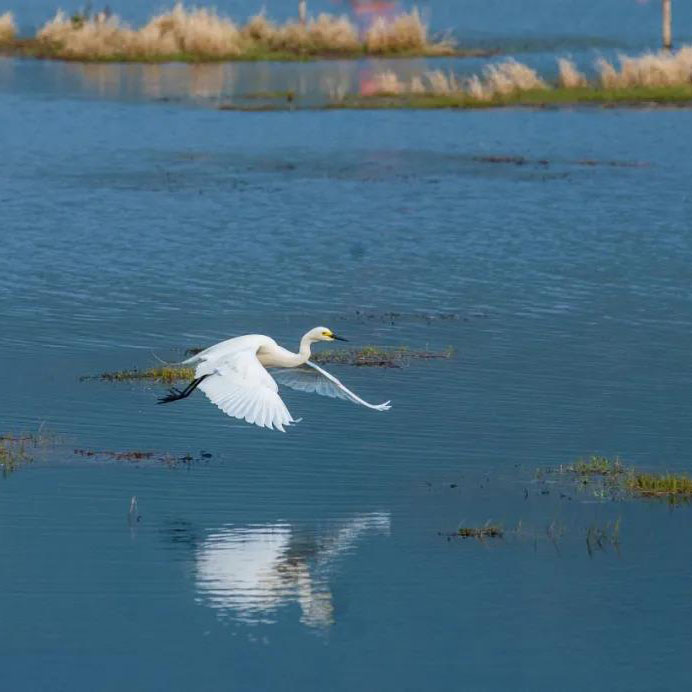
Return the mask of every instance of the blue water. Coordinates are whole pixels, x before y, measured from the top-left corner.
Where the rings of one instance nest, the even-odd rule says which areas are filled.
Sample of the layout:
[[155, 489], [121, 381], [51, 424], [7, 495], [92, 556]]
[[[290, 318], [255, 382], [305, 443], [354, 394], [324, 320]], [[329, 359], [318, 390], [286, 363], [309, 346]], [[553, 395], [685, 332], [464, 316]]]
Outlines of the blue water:
[[[5, 60], [0, 61], [0, 304], [4, 394], [0, 401], [0, 434], [42, 431], [50, 440], [33, 462], [0, 479], [0, 688], [11, 690], [429, 690], [680, 689], [688, 683], [685, 655], [690, 646], [690, 507], [616, 499], [535, 473], [592, 453], [618, 456], [641, 469], [691, 471], [692, 287], [690, 110], [596, 110], [456, 112], [220, 112], [193, 97], [189, 84], [215, 73], [172, 65], [156, 73], [182, 98], [164, 102], [142, 82], [143, 68], [109, 66], [106, 74], [61, 64]], [[368, 401], [392, 400], [392, 411], [382, 413], [288, 390], [282, 396], [300, 423], [283, 436], [226, 418], [200, 394], [170, 406], [156, 406], [160, 385], [80, 381], [80, 375], [156, 364], [155, 358], [180, 359], [184, 350], [248, 332], [266, 333], [294, 349], [304, 330], [323, 323], [358, 344], [454, 350], [454, 358], [387, 369], [328, 367]], [[464, 541], [445, 535], [492, 520], [508, 529], [503, 540]], [[620, 521], [620, 545], [587, 546], [588, 530]], [[104, 452], [151, 451], [149, 461], [119, 461]], [[45, 3], [25, 3], [27, 22], [47, 12]], [[308, 84], [331, 68], [304, 65]], [[639, 13], [652, 7], [610, 2]]]

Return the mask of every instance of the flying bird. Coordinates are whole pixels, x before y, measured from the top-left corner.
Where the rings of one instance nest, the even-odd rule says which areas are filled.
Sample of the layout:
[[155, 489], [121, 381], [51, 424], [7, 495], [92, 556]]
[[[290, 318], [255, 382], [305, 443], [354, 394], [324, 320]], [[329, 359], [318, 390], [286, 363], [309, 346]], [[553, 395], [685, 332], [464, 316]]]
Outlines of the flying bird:
[[180, 365], [195, 365], [195, 378], [182, 390], [172, 387], [166, 396], [159, 399], [158, 403], [168, 403], [186, 398], [198, 387], [217, 406], [228, 415], [256, 425], [285, 432], [284, 426], [298, 422], [291, 415], [278, 393], [278, 383], [299, 391], [316, 393], [325, 396], [344, 399], [378, 411], [390, 410], [390, 401], [375, 406], [365, 401], [348, 389], [335, 377], [310, 360], [312, 344], [321, 341], [348, 341], [325, 327], [315, 327], [302, 337], [298, 354], [279, 346], [270, 336], [252, 334], [229, 339], [214, 345], [183, 361]]

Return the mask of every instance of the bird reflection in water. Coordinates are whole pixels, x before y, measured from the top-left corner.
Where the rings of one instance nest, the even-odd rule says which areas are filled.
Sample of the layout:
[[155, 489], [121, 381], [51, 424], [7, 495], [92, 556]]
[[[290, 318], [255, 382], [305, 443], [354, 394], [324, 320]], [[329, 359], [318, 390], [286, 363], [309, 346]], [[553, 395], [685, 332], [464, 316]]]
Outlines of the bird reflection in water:
[[210, 535], [195, 549], [196, 579], [200, 601], [218, 610], [225, 615], [234, 615], [240, 619], [252, 623], [273, 622], [278, 609], [296, 601], [300, 605], [302, 623], [311, 627], [326, 627], [334, 623], [334, 606], [329, 581], [339, 559], [354, 550], [358, 541], [368, 534], [390, 534], [390, 513], [370, 513], [358, 515], [341, 523], [335, 524], [322, 534], [303, 534], [287, 524], [281, 523], [227, 529]]

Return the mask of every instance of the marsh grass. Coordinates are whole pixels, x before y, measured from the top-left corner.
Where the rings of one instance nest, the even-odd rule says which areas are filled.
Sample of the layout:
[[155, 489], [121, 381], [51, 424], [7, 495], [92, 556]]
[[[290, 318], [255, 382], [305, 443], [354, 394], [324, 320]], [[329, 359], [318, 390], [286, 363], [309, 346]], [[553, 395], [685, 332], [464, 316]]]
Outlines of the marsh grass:
[[494, 524], [488, 523], [480, 527], [460, 527], [457, 531], [456, 535], [462, 538], [474, 538], [478, 540], [484, 540], [488, 538], [503, 538], [504, 534], [504, 530], [501, 526]]
[[3, 475], [6, 476], [18, 469], [21, 466], [32, 462], [33, 458], [28, 449], [29, 445], [24, 437], [1, 436], [0, 439], [0, 465]]
[[[329, 350], [312, 354], [311, 360], [318, 364], [334, 364], [390, 368], [403, 367], [413, 360], [448, 359], [455, 355], [452, 346], [442, 351], [416, 350], [405, 347], [390, 348], [367, 346], [359, 349]], [[98, 380], [112, 382], [147, 381], [170, 384], [180, 380], [193, 380], [195, 371], [194, 367], [173, 364], [158, 366], [146, 369], [137, 369], [107, 372], [79, 377], [81, 381]], [[195, 355], [203, 350], [202, 348], [190, 348], [185, 351], [186, 356]]]
[[621, 107], [684, 106], [692, 105], [692, 84], [668, 87], [636, 87], [608, 89], [593, 86], [581, 88], [556, 88], [528, 91], [507, 95], [498, 95], [488, 100], [476, 98], [467, 93], [460, 93], [444, 95], [436, 94], [413, 94], [385, 95], [346, 99], [340, 103], [330, 104], [327, 108], [340, 109], [477, 109], [513, 107], [550, 108], [581, 106]]
[[[513, 59], [486, 65], [479, 74], [463, 77], [439, 70], [426, 72], [409, 80], [401, 79], [393, 70], [385, 70], [374, 76], [369, 97], [357, 101], [364, 107], [369, 99], [374, 106], [386, 107], [435, 108], [476, 108], [514, 105], [541, 106], [576, 104], [667, 103], [692, 101], [692, 46], [685, 46], [676, 53], [647, 54], [637, 57], [620, 56], [620, 70], [602, 58], [596, 62], [597, 78], [591, 83], [576, 67], [573, 62], [565, 58], [558, 58], [558, 77], [554, 84], [538, 75], [535, 70]], [[390, 97], [389, 103], [386, 99], [377, 102], [378, 97]]]
[[12, 41], [16, 35], [16, 27], [12, 13], [8, 11], [0, 15], [0, 43], [6, 43]]
[[386, 348], [374, 346], [366, 346], [359, 349], [328, 350], [315, 353], [311, 356], [311, 360], [318, 364], [341, 364], [355, 366], [394, 368], [403, 367], [413, 360], [448, 359], [454, 356], [454, 349], [450, 347], [443, 351], [415, 350], [406, 347]]
[[572, 464], [560, 467], [559, 471], [563, 473], [572, 473], [584, 476], [618, 476], [627, 472], [627, 469], [617, 456], [612, 461], [606, 457], [596, 455], [588, 458], [578, 460]]
[[636, 497], [667, 498], [672, 501], [692, 500], [692, 476], [685, 473], [656, 473], [642, 472], [626, 465], [616, 456], [613, 460], [603, 456], [592, 456], [567, 465], [562, 465], [554, 469], [538, 471], [537, 477], [542, 479], [545, 473], [571, 474], [575, 477], [580, 486], [591, 491], [594, 496], [601, 499], [619, 499]]
[[5, 477], [22, 466], [31, 463], [35, 460], [38, 450], [55, 444], [56, 440], [55, 436], [47, 431], [42, 423], [37, 433], [25, 433], [16, 435], [10, 434], [0, 435], [0, 466]]
[[252, 17], [243, 27], [207, 8], [188, 8], [178, 2], [173, 8], [154, 17], [142, 27], [133, 30], [116, 16], [103, 14], [69, 16], [60, 11], [36, 33], [35, 46], [25, 44], [24, 49], [39, 57], [88, 61], [132, 61], [143, 62], [177, 60], [184, 61], [298, 59], [314, 57], [357, 57], [365, 55], [446, 55], [455, 53], [455, 47], [449, 39], [435, 41], [430, 38], [428, 29], [417, 10], [401, 14], [392, 20], [378, 20], [362, 35], [348, 17], [322, 13], [303, 22], [290, 20], [283, 24], [276, 24], [261, 14]]
[[190, 380], [194, 378], [194, 368], [180, 365], [163, 365], [141, 370], [137, 369], [107, 372], [92, 376], [82, 376], [79, 381], [96, 380], [115, 382], [122, 382], [144, 380], [168, 384], [184, 379]]
[[626, 488], [634, 495], [645, 497], [658, 497], [676, 499], [692, 499], [692, 477], [686, 474], [659, 474], [632, 472], [626, 477]]

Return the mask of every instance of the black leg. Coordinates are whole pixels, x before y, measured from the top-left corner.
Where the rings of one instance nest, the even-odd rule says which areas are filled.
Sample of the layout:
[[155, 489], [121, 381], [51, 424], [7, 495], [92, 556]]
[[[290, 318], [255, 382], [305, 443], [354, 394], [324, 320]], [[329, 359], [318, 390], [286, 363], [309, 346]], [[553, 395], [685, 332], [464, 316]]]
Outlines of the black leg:
[[183, 391], [173, 387], [169, 389], [169, 394], [158, 399], [158, 404], [168, 403], [186, 398], [187, 398], [208, 375], [204, 375], [200, 377], [192, 380]]

